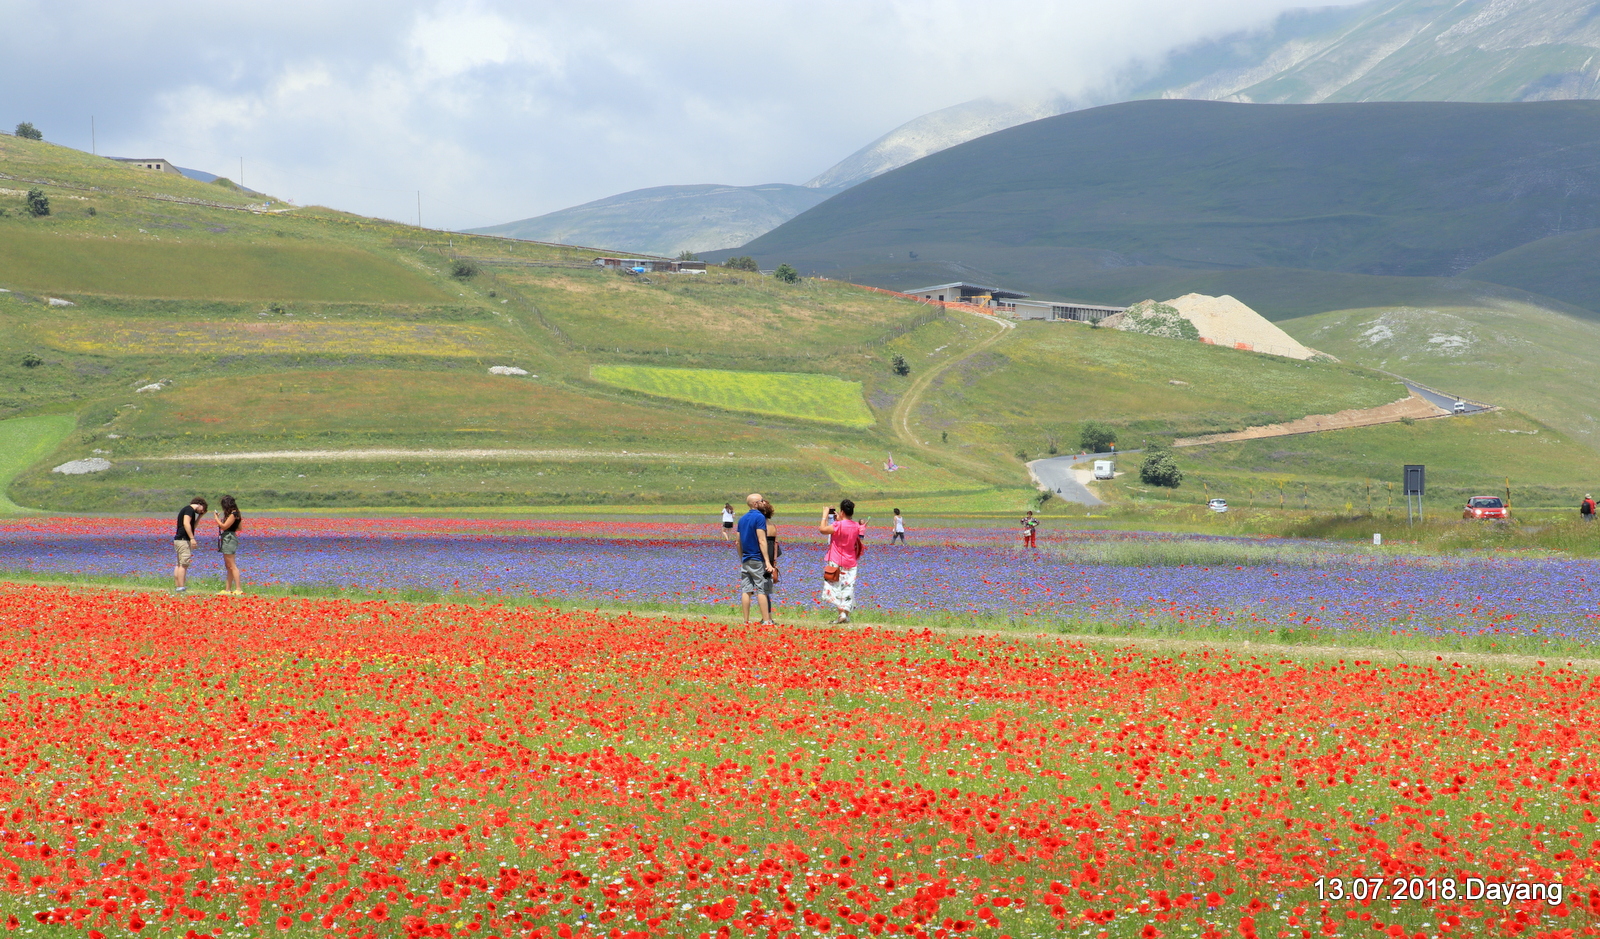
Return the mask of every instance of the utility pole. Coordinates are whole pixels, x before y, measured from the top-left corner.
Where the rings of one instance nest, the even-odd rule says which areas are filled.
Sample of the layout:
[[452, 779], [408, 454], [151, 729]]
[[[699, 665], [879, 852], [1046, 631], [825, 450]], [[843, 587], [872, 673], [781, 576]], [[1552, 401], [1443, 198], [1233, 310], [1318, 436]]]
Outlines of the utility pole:
[[420, 230], [422, 227], [422, 220], [420, 196], [420, 190], [418, 190], [416, 194], [417, 198], [417, 226]]
[[92, 155], [97, 155], [97, 150], [95, 126], [95, 117], [91, 114], [91, 151]]

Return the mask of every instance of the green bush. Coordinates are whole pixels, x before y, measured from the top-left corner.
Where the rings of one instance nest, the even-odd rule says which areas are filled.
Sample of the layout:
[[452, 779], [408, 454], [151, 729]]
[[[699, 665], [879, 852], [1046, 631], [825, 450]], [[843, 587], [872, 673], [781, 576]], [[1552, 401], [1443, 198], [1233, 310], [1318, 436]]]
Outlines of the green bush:
[[759, 269], [757, 263], [752, 257], [746, 256], [738, 256], [726, 259], [722, 264], [723, 268], [751, 272], [757, 272]]
[[1116, 442], [1117, 436], [1116, 430], [1104, 423], [1097, 421], [1088, 421], [1081, 427], [1079, 440], [1081, 451], [1088, 453], [1106, 452]]
[[27, 353], [21, 361], [22, 366], [29, 369], [36, 368], [44, 364], [44, 360], [34, 353]]
[[463, 259], [456, 259], [451, 266], [451, 275], [459, 279], [466, 279], [476, 275], [479, 271], [477, 265], [470, 261]]
[[782, 282], [790, 284], [797, 283], [800, 279], [799, 272], [787, 263], [783, 263], [775, 270], [774, 275], [776, 279]]
[[15, 136], [26, 139], [37, 140], [42, 140], [42, 133], [30, 122], [25, 121], [18, 124], [15, 129]]
[[894, 354], [892, 361], [892, 369], [895, 374], [902, 377], [910, 375], [910, 366], [901, 354]]
[[1170, 452], [1164, 448], [1157, 447], [1149, 450], [1140, 466], [1140, 480], [1147, 485], [1169, 488], [1178, 488], [1181, 484], [1183, 476]]
[[1122, 315], [1120, 328], [1125, 331], [1160, 337], [1193, 340], [1199, 340], [1199, 330], [1175, 308], [1167, 304], [1146, 300], [1129, 307]]
[[32, 187], [27, 194], [27, 212], [34, 217], [43, 217], [51, 214], [49, 201], [42, 190]]

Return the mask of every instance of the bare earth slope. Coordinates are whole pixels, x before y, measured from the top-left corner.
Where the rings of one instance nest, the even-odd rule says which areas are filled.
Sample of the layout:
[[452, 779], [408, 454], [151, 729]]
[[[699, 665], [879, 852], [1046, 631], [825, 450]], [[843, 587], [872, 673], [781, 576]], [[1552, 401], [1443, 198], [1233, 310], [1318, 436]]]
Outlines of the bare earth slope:
[[1231, 296], [1214, 297], [1196, 293], [1191, 293], [1166, 302], [1196, 326], [1202, 339], [1217, 344], [1304, 360], [1316, 356], [1317, 352], [1304, 346], [1277, 326], [1243, 303]]

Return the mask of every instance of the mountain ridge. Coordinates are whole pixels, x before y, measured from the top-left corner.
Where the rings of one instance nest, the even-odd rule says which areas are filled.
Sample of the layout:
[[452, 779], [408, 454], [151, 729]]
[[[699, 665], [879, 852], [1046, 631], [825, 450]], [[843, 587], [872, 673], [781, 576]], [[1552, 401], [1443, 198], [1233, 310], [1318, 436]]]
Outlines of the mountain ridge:
[[774, 183], [752, 186], [731, 186], [712, 184], [652, 187], [623, 193], [532, 218], [467, 230], [474, 234], [496, 235], [549, 243], [610, 245], [617, 249], [664, 256], [738, 246], [834, 194], [835, 189]]
[[[1000, 251], [1010, 287], [1036, 291], [1062, 271], [1235, 271], [1268, 267], [1384, 277], [1452, 277], [1530, 242], [1600, 227], [1600, 173], [1590, 162], [1599, 155], [1600, 103], [1588, 101], [1493, 104], [1408, 102], [1270, 105], [1154, 99], [1078, 111], [1008, 129], [941, 152], [847, 190], [737, 250], [769, 264], [782, 260], [828, 276], [912, 256], [992, 270]], [[1568, 293], [1559, 299], [1600, 310], [1600, 297]], [[1522, 142], [1515, 151], [1502, 146], [1510, 138]], [[1539, 292], [1525, 280], [1511, 286]]]

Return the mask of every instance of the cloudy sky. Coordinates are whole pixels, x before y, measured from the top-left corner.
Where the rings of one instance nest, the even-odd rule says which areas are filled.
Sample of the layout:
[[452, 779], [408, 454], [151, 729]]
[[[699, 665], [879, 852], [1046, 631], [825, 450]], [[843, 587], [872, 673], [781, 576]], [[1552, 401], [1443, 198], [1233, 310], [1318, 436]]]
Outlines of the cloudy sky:
[[242, 156], [246, 185], [285, 198], [414, 222], [419, 189], [425, 225], [444, 228], [476, 227], [535, 215], [627, 190], [664, 184], [803, 182], [902, 122], [972, 98], [1088, 93], [1117, 73], [1187, 43], [1263, 24], [1301, 0], [859, 0], [557, 3], [538, 0], [224, 0], [0, 0], [12, 39], [0, 64], [0, 125], [32, 120], [52, 141], [89, 150], [92, 114], [100, 154], [161, 157], [236, 179]]

